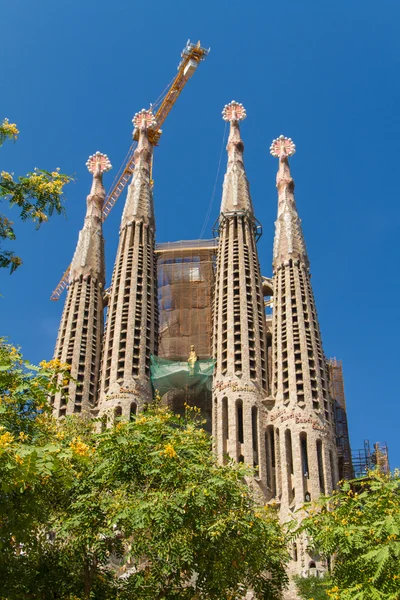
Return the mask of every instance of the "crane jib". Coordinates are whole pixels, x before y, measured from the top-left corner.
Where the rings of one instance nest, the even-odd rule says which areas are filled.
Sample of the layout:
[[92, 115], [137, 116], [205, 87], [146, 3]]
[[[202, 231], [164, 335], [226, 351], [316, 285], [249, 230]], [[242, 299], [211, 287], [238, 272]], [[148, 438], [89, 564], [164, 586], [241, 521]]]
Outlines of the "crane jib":
[[[200, 42], [193, 44], [189, 39], [181, 55], [182, 59], [178, 67], [178, 72], [163, 99], [160, 106], [155, 115], [156, 127], [151, 131], [149, 131], [149, 140], [154, 146], [158, 144], [161, 134], [161, 127], [187, 82], [192, 77], [198, 66], [199, 62], [205, 59], [210, 50], [200, 46]], [[112, 209], [128, 182], [134, 170], [134, 151], [131, 146], [126, 162], [123, 166], [121, 176], [117, 179], [109, 193], [102, 208], [102, 217], [103, 221], [107, 218]], [[58, 285], [53, 292], [51, 296], [51, 300], [58, 300], [61, 294], [68, 285], [69, 281], [70, 265]]]

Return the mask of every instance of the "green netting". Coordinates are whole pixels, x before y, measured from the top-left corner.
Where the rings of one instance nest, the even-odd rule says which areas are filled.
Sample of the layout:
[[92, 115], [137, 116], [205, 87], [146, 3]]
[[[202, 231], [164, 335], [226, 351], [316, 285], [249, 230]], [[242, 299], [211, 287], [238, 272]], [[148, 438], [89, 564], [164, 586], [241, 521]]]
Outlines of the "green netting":
[[205, 389], [211, 391], [212, 387], [212, 377], [214, 369], [214, 359], [196, 361], [193, 369], [187, 361], [175, 361], [169, 360], [155, 356], [151, 356], [151, 364], [150, 368], [153, 387], [158, 390], [161, 396], [173, 389], [188, 389], [198, 391]]

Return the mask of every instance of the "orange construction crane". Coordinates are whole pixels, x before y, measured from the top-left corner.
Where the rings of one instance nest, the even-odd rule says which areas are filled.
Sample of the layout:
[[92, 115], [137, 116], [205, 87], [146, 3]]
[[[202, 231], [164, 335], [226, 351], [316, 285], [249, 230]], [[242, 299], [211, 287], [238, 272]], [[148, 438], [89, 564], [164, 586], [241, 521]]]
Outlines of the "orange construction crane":
[[[201, 47], [200, 41], [196, 44], [191, 43], [189, 39], [181, 55], [182, 59], [178, 66], [178, 72], [172, 81], [154, 104], [150, 106], [153, 113], [156, 108], [155, 117], [156, 126], [149, 131], [149, 140], [154, 146], [158, 145], [159, 140], [162, 132], [161, 127], [187, 82], [195, 72], [199, 63], [206, 58], [210, 50]], [[119, 170], [102, 208], [103, 221], [107, 218], [111, 210], [132, 176], [134, 168], [134, 152], [138, 142], [134, 140], [127, 154], [123, 164]], [[63, 275], [59, 283], [51, 295], [51, 300], [57, 301], [68, 285], [69, 279], [70, 265]]]

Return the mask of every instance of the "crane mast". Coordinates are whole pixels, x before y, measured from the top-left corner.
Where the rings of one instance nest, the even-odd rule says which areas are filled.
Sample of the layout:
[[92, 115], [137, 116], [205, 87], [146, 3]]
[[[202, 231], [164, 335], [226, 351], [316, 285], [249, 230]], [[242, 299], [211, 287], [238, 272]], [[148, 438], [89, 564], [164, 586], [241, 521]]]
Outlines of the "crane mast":
[[[161, 128], [164, 122], [186, 84], [196, 70], [199, 63], [206, 58], [210, 50], [201, 47], [200, 41], [196, 44], [191, 43], [189, 39], [181, 55], [182, 59], [178, 66], [178, 71], [172, 82], [169, 86], [166, 92], [156, 104], [150, 107], [153, 111], [157, 108], [155, 115], [155, 127], [149, 130], [149, 140], [153, 146], [157, 146], [162, 132]], [[134, 153], [138, 141], [134, 139], [123, 164], [118, 173], [102, 207], [102, 214], [103, 222], [107, 218], [116, 202], [128, 183], [134, 170]], [[70, 265], [63, 275], [59, 283], [52, 293], [50, 300], [57, 301], [68, 285], [69, 281]]]

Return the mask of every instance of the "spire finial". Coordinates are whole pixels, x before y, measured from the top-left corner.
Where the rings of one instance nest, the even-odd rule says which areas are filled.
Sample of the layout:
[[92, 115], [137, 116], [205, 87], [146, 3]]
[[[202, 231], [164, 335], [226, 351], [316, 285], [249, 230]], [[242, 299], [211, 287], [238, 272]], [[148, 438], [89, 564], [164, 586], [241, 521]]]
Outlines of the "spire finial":
[[240, 121], [245, 119], [247, 115], [243, 104], [237, 102], [233, 100], [229, 104], [225, 105], [222, 112], [223, 120], [231, 122], [236, 121]]
[[147, 129], [155, 127], [156, 123], [156, 120], [151, 110], [142, 109], [142, 110], [136, 113], [133, 118], [132, 122], [135, 128], [134, 137], [136, 130], [141, 131], [146, 131]]
[[239, 122], [246, 118], [246, 110], [242, 104], [233, 100], [223, 108], [222, 115], [222, 119], [230, 123], [230, 130], [226, 150], [227, 148], [228, 160], [227, 169], [224, 181], [221, 208], [221, 213], [247, 210], [249, 213], [253, 213], [252, 203], [244, 166], [243, 151], [244, 153], [244, 144], [242, 140], [239, 126]]
[[230, 123], [230, 131], [227, 145], [228, 159], [228, 163], [235, 163], [239, 162], [243, 163], [243, 155], [244, 145], [240, 135], [239, 122], [246, 118], [246, 111], [243, 105], [233, 100], [225, 106], [222, 112], [222, 119]]
[[279, 136], [279, 137], [273, 140], [271, 145], [270, 150], [271, 155], [278, 158], [287, 158], [295, 153], [296, 149], [295, 145], [291, 138], [288, 138], [282, 135]]
[[91, 190], [89, 196], [99, 195], [104, 195], [105, 192], [102, 181], [102, 174], [112, 168], [111, 163], [107, 155], [98, 151], [89, 157], [86, 163], [88, 170], [93, 176], [93, 181]]
[[290, 196], [291, 201], [294, 205], [294, 197], [293, 193], [294, 189], [294, 182], [290, 172], [288, 158], [294, 154], [296, 150], [295, 144], [291, 138], [280, 135], [279, 137], [273, 140], [270, 148], [270, 152], [272, 156], [279, 158], [279, 166], [276, 179], [276, 183], [278, 190], [279, 201], [278, 206], [278, 213], [284, 205], [283, 200], [287, 201]]
[[89, 157], [86, 163], [89, 172], [94, 175], [101, 174], [106, 171], [110, 170], [112, 167], [111, 163], [107, 155], [98, 151]]
[[148, 130], [156, 127], [156, 120], [151, 110], [142, 109], [142, 110], [135, 114], [132, 120], [134, 126], [133, 139], [138, 140], [138, 146], [135, 152], [135, 160], [137, 165], [142, 155], [145, 159], [145, 161], [150, 161], [152, 153], [152, 146], [148, 137]]

